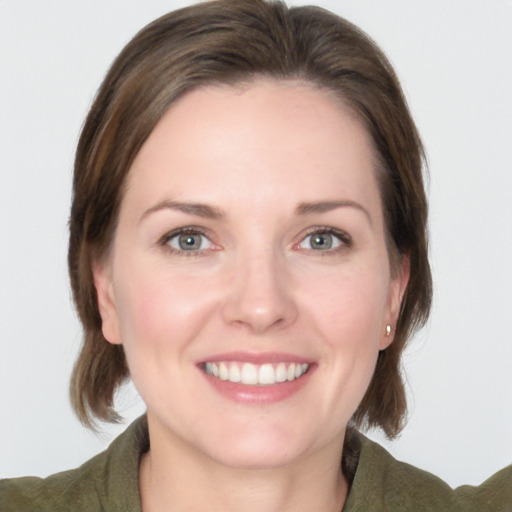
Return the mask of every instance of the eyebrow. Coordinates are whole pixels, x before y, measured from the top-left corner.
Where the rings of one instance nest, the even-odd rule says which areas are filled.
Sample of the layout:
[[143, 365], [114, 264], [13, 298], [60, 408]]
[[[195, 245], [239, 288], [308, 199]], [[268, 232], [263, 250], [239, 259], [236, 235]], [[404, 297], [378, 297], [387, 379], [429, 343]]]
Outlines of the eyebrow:
[[[187, 202], [179, 202], [168, 200], [164, 200], [145, 211], [140, 218], [141, 221], [151, 214], [159, 211], [168, 209], [182, 212], [183, 213], [209, 219], [220, 220], [225, 218], [225, 213], [219, 208], [201, 203]], [[302, 216], [317, 213], [325, 213], [339, 208], [348, 207], [357, 209], [365, 214], [372, 225], [372, 219], [368, 211], [361, 205], [355, 201], [347, 200], [337, 200], [335, 201], [303, 202], [296, 207], [296, 214]]]
[[182, 212], [186, 214], [193, 215], [200, 217], [219, 220], [224, 218], [225, 216], [224, 212], [218, 208], [201, 203], [183, 202], [179, 202], [167, 200], [164, 200], [144, 212], [141, 217], [140, 222], [153, 213], [163, 210], [173, 210]]
[[340, 208], [348, 207], [356, 209], [364, 213], [371, 225], [373, 224], [371, 216], [367, 209], [357, 202], [349, 200], [335, 200], [331, 201], [326, 201], [314, 202], [300, 203], [295, 210], [298, 215], [306, 215], [314, 213], [325, 213]]

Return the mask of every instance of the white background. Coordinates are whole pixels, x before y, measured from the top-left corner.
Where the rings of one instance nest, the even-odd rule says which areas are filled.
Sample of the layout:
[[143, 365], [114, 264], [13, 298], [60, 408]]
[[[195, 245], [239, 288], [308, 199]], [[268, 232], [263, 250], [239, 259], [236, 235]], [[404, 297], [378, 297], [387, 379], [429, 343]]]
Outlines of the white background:
[[[436, 288], [434, 309], [430, 324], [413, 343], [405, 358], [410, 396], [410, 421], [401, 438], [387, 446], [395, 456], [435, 473], [454, 486], [464, 483], [478, 484], [512, 459], [512, 0], [433, 0], [426, 2], [403, 0], [327, 0], [317, 2], [361, 26], [384, 48], [397, 69], [427, 149], [430, 162], [432, 261]], [[84, 430], [74, 417], [67, 399], [68, 378], [82, 334], [71, 306], [66, 267], [67, 222], [73, 154], [79, 130], [96, 89], [113, 58], [136, 31], [153, 18], [189, 2], [154, 0], [87, 0], [0, 0], [0, 73], [1, 79], [0, 130], [0, 476], [44, 475], [77, 466], [107, 445], [119, 428], [108, 428], [99, 438]], [[123, 394], [120, 407], [129, 420], [144, 410], [132, 391]]]

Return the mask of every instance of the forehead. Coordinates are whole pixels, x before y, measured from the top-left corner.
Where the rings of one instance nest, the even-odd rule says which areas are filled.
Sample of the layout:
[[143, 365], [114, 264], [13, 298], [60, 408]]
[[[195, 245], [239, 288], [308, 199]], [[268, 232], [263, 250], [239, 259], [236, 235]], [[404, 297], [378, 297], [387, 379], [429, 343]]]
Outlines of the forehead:
[[[270, 201], [280, 195], [295, 200], [316, 200], [318, 194], [323, 199], [330, 193], [354, 195], [371, 202], [376, 200], [375, 161], [371, 139], [361, 122], [332, 92], [317, 88], [303, 82], [262, 79], [237, 86], [208, 86], [195, 89], [176, 101], [163, 116], [141, 149], [132, 166], [128, 181], [128, 195], [134, 190], [141, 199], [145, 191], [150, 195], [160, 195], [161, 201], [169, 194], [178, 199], [193, 190], [197, 200], [209, 200], [214, 183], [226, 187], [226, 193], [217, 197], [221, 201], [229, 199], [227, 192], [231, 191], [243, 195], [244, 189], [258, 190], [260, 201], [265, 197]], [[158, 198], [146, 197], [146, 202]]]

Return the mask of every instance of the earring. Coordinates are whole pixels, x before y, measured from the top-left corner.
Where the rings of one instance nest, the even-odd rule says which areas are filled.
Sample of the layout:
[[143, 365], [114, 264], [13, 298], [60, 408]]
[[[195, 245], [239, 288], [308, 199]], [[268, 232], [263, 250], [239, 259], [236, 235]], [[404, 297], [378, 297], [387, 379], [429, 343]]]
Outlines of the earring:
[[391, 333], [391, 326], [388, 324], [386, 327], [386, 337], [389, 337]]

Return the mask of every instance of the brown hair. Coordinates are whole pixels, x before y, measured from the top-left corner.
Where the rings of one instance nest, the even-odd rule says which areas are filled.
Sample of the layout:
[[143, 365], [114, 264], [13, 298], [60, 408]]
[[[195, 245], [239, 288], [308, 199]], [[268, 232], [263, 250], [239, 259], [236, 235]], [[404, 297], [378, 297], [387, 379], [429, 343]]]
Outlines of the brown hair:
[[367, 35], [346, 20], [317, 7], [287, 7], [283, 3], [260, 0], [216, 0], [174, 11], [156, 20], [140, 31], [117, 57], [102, 84], [85, 122], [76, 153], [70, 226], [68, 263], [75, 304], [84, 328], [84, 341], [72, 375], [71, 386], [72, 405], [82, 422], [91, 427], [95, 418], [114, 422], [119, 418], [113, 407], [115, 391], [129, 375], [122, 346], [109, 344], [103, 337], [92, 271], [92, 263], [106, 254], [113, 239], [126, 176], [138, 151], [168, 107], [185, 92], [202, 85], [219, 83], [234, 84], [261, 76], [283, 79], [298, 79], [333, 92], [354, 111], [371, 135], [379, 162], [378, 176], [388, 236], [388, 247], [392, 264], [404, 253], [410, 256], [410, 278], [402, 303], [393, 343], [379, 355], [375, 373], [363, 400], [353, 417], [355, 426], [381, 427], [389, 437], [396, 435], [403, 425], [406, 403], [400, 360], [405, 344], [415, 330], [425, 322], [429, 312], [432, 292], [426, 233], [427, 207], [422, 175], [423, 149], [398, 81], [389, 61]]

